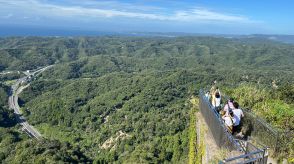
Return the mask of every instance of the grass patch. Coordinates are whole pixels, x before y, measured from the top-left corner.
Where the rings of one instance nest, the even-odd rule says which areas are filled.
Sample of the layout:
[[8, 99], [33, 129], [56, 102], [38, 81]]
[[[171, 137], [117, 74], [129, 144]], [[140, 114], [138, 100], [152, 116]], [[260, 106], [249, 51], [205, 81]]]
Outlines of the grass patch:
[[189, 152], [188, 157], [189, 161], [188, 162], [189, 164], [193, 164], [197, 163], [198, 159], [197, 148], [198, 150], [197, 140], [196, 123], [196, 113], [199, 102], [198, 98], [192, 97], [190, 101], [192, 105], [190, 111], [190, 117], [189, 134]]
[[72, 130], [65, 131], [66, 128], [63, 127], [53, 126], [50, 125], [45, 123], [41, 123], [43, 124], [36, 125], [36, 127], [44, 137], [45, 138], [54, 139], [59, 140], [64, 142], [68, 142], [72, 143], [76, 141], [79, 137], [78, 135], [73, 135]]
[[7, 80], [9, 81], [5, 81], [4, 84], [8, 86], [14, 85], [13, 84], [17, 81], [15, 80]]

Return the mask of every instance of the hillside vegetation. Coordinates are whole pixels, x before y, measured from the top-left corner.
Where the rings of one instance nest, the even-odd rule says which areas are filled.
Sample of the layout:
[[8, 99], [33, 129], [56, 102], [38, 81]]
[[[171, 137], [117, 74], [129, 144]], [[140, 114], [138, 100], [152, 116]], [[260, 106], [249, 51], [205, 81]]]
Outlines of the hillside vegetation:
[[[8, 145], [0, 150], [1, 160], [6, 164], [17, 160], [25, 162], [31, 159], [38, 161], [80, 162], [159, 163], [169, 162], [176, 163], [188, 163], [190, 137], [194, 136], [190, 129], [190, 114], [189, 99], [192, 94], [197, 94], [199, 89], [205, 87], [215, 80], [220, 84], [226, 86], [234, 86], [241, 83], [251, 83], [263, 86], [276, 93], [276, 97], [268, 96], [268, 101], [272, 103], [270, 111], [277, 115], [273, 118], [259, 106], [259, 100], [246, 104], [247, 99], [239, 102], [252, 108], [258, 115], [260, 111], [269, 115], [259, 114], [276, 126], [293, 130], [284, 117], [293, 111], [292, 104], [292, 91], [287, 88], [283, 89], [280, 85], [293, 82], [294, 46], [280, 43], [246, 40], [241, 40], [205, 37], [151, 38], [121, 37], [83, 37], [75, 38], [51, 37], [45, 38], [33, 37], [19, 38], [0, 38], [0, 70], [24, 70], [52, 64], [56, 66], [41, 74], [20, 96], [24, 116], [45, 136], [45, 140], [41, 142], [31, 141], [26, 136], [19, 132], [18, 127], [1, 127], [3, 136], [0, 145]], [[14, 79], [12, 75], [0, 78], [2, 82]], [[242, 88], [230, 92], [237, 98]], [[274, 90], [271, 85], [274, 80], [279, 87], [278, 91]], [[5, 90], [5, 84], [0, 92], [0, 96], [7, 97]], [[276, 112], [279, 108], [283, 108], [284, 113]], [[2, 106], [8, 107], [4, 100]], [[35, 153], [28, 154], [28, 150]], [[9, 154], [10, 150], [15, 153]]]

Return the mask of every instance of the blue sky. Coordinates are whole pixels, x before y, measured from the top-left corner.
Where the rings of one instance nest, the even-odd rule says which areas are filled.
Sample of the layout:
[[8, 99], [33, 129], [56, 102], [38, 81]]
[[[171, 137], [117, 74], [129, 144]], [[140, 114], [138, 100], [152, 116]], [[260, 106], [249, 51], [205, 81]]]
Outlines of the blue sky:
[[141, 32], [175, 32], [198, 33], [231, 34], [294, 34], [294, 1], [288, 0], [196, 0], [118, 0], [114, 1], [110, 0], [0, 0], [0, 26], [29, 27], [63, 29], [124, 32], [134, 31]]

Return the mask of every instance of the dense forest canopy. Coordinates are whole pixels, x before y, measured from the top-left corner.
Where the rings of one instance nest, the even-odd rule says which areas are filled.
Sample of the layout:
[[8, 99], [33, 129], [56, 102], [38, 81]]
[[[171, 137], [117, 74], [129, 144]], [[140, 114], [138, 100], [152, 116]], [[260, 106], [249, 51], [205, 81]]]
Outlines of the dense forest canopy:
[[[274, 67], [279, 70], [291, 70], [292, 68], [294, 45], [289, 45], [266, 41], [258, 41], [242, 39], [229, 39], [210, 37], [198, 37], [158, 38], [114, 37], [96, 37], [65, 38], [53, 37], [49, 38], [29, 37], [30, 38], [6, 38], [0, 40], [1, 58], [1, 69], [31, 69], [40, 66], [54, 64], [52, 63], [79, 61], [79, 65], [84, 65], [88, 69], [84, 71], [90, 71], [97, 68], [93, 67], [94, 62], [97, 65], [105, 64], [107, 71], [136, 71], [148, 68], [159, 69], [180, 68], [194, 68], [197, 66], [204, 66], [208, 65], [216, 67], [223, 67], [236, 65], [236, 67], [257, 68], [270, 68]], [[107, 61], [99, 63], [102, 59]]]
[[[227, 92], [239, 99], [245, 106], [253, 108], [255, 112], [278, 128], [287, 128], [293, 131], [293, 110], [294, 46], [271, 41], [246, 39], [229, 39], [213, 37], [177, 37], [173, 38], [153, 37], [78, 37], [74, 38], [66, 37], [13, 37], [0, 39], [0, 71], [23, 71], [53, 64], [54, 67], [41, 74], [21, 95], [22, 110], [26, 118], [45, 136], [45, 140], [40, 143], [36, 142], [29, 142], [27, 137], [20, 132], [18, 126], [8, 126], [7, 122], [13, 123], [13, 117], [7, 108], [8, 82], [20, 76], [18, 73], [0, 75], [1, 83], [0, 89], [1, 105], [0, 111], [1, 135], [0, 144], [6, 146], [0, 149], [0, 159], [5, 163], [18, 160], [25, 162], [32, 158], [36, 161], [89, 162], [161, 163], [165, 162], [184, 163], [188, 160], [189, 109], [188, 100], [192, 94], [197, 94], [198, 90], [211, 84], [212, 80], [217, 80], [220, 86], [228, 87]], [[244, 99], [243, 91], [258, 92], [260, 97], [272, 107], [272, 113], [267, 112], [263, 107], [261, 111], [257, 100], [251, 101]], [[278, 112], [276, 108], [288, 109], [283, 112]], [[34, 151], [32, 154], [25, 154], [26, 150]], [[273, 88], [273, 81], [278, 89]]]

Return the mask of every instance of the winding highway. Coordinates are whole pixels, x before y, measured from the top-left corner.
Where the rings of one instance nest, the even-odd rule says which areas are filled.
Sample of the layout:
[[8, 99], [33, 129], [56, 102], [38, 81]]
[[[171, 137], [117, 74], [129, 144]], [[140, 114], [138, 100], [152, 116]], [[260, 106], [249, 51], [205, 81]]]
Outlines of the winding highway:
[[[37, 76], [49, 68], [53, 66], [51, 65], [40, 69], [35, 70], [35, 71], [30, 73], [30, 71], [25, 72], [23, 73], [27, 76], [21, 78], [16, 81], [16, 83], [11, 86], [11, 92], [9, 98], [9, 105], [10, 109], [13, 109], [15, 114], [16, 114], [18, 123], [20, 123], [22, 126], [22, 130], [24, 131], [31, 137], [38, 139], [38, 140], [42, 138], [42, 136], [34, 127], [30, 125], [22, 115], [18, 102], [18, 96], [23, 90], [27, 88], [30, 84], [29, 84], [32, 77]], [[27, 83], [27, 85], [23, 86], [24, 83]]]

